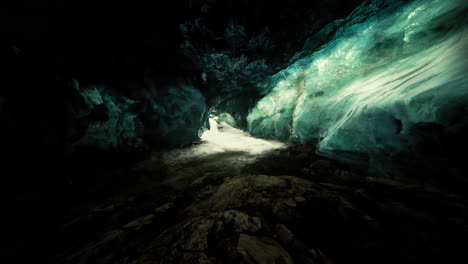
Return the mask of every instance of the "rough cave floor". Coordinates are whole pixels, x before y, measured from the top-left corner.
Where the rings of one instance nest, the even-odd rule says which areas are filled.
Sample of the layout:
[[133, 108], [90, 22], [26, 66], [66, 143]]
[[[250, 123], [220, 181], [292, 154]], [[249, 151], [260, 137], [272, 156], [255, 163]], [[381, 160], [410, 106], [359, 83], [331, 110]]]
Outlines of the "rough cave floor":
[[[271, 141], [259, 141], [238, 137], [236, 147], [222, 147], [205, 134], [201, 143], [188, 148], [154, 154], [129, 172], [137, 179], [97, 206], [77, 209], [68, 216], [68, 222], [62, 230], [63, 249], [57, 260], [63, 263], [313, 263], [458, 263], [467, 242], [468, 201], [464, 195], [446, 192], [416, 184], [412, 185], [369, 177], [363, 173], [316, 155], [312, 145], [285, 145]], [[223, 126], [228, 131], [227, 136], [240, 136], [239, 132]]]

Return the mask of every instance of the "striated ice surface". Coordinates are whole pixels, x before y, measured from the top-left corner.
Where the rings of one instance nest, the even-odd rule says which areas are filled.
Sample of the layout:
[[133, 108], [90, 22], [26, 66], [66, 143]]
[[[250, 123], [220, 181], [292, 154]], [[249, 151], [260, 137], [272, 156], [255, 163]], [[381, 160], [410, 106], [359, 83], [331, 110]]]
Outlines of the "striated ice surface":
[[434, 0], [412, 1], [367, 1], [351, 14], [348, 23], [338, 30], [333, 40], [311, 55], [295, 62], [291, 66], [271, 77], [271, 91], [256, 104], [247, 117], [249, 130], [252, 135], [296, 142], [318, 141], [318, 152], [326, 156], [350, 162], [371, 162], [377, 153], [390, 157], [406, 149], [409, 143], [408, 134], [412, 126], [421, 122], [434, 122], [447, 127], [454, 122], [454, 109], [464, 109], [468, 112], [468, 35], [467, 19], [468, 2], [461, 0], [442, 1]]

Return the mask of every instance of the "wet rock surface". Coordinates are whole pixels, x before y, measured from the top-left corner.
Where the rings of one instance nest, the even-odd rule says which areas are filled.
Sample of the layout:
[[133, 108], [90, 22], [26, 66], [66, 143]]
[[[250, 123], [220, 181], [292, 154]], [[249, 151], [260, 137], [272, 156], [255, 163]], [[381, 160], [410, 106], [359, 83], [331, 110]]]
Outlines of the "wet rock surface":
[[[407, 184], [391, 180], [374, 178], [341, 165], [331, 160], [324, 160], [302, 146], [292, 146], [286, 149], [274, 151], [249, 164], [229, 163], [233, 156], [244, 154], [236, 153], [200, 158], [192, 163], [177, 164], [161, 169], [153, 157], [143, 162], [132, 172], [139, 176], [132, 188], [128, 186], [117, 195], [96, 205], [71, 210], [60, 232], [61, 245], [52, 255], [51, 262], [64, 263], [199, 263], [343, 263], [458, 263], [464, 257], [462, 248], [468, 241], [468, 232], [466, 221], [468, 214], [468, 202], [465, 195], [427, 187], [419, 184]], [[283, 174], [281, 163], [289, 173]], [[194, 174], [200, 174], [197, 181]]]

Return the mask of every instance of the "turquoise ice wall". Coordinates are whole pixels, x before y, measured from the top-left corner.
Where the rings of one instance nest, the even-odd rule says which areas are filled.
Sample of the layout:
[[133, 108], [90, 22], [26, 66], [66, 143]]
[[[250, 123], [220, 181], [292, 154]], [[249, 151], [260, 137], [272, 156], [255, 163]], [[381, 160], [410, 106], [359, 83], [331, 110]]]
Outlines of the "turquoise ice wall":
[[318, 153], [337, 159], [352, 162], [363, 162], [364, 155], [366, 162], [371, 162], [375, 154], [391, 156], [403, 151], [409, 145], [408, 134], [414, 124], [422, 122], [434, 122], [448, 127], [454, 119], [454, 109], [464, 108], [468, 112], [468, 25], [467, 21], [468, 2], [461, 0], [442, 1], [438, 0], [394, 1], [377, 0], [365, 2], [347, 18], [338, 22], [341, 26], [329, 43], [271, 77], [271, 91], [256, 104], [247, 117], [250, 133], [259, 136], [299, 142], [318, 140]]

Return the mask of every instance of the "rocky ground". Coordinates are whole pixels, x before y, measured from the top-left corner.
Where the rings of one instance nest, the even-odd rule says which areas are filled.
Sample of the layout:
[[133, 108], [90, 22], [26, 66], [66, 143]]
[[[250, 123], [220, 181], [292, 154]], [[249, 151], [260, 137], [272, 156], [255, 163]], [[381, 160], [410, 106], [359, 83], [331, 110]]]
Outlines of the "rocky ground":
[[467, 240], [468, 201], [465, 196], [425, 186], [375, 178], [317, 156], [311, 146], [299, 145], [273, 151], [255, 160], [242, 159], [246, 154], [240, 151], [224, 152], [168, 165], [164, 163], [161, 152], [154, 154], [131, 171], [138, 179], [103, 201], [85, 206], [78, 206], [70, 210], [59, 233], [61, 238], [58, 249], [51, 253], [57, 263], [245, 263], [424, 263], [460, 263]]

